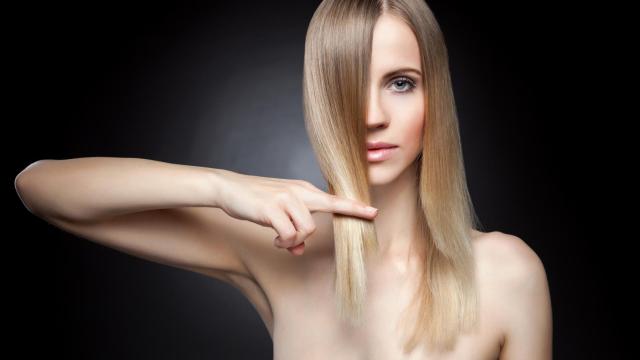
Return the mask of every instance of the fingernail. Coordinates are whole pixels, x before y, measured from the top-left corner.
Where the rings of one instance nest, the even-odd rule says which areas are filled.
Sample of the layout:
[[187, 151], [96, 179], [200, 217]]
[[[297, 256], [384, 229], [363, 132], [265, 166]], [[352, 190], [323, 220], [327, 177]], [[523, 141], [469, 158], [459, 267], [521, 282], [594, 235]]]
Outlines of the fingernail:
[[378, 209], [374, 207], [368, 206], [366, 207], [367, 211], [368, 211], [372, 213], [375, 213]]

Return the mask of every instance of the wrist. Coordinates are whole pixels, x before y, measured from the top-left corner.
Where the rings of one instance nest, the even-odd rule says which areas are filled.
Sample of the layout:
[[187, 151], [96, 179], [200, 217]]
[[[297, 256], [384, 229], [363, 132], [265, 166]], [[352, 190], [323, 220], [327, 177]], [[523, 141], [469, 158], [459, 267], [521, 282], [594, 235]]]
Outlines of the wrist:
[[209, 206], [214, 207], [220, 207], [222, 201], [221, 197], [224, 193], [224, 189], [226, 182], [226, 174], [227, 170], [216, 168], [208, 168], [206, 174], [209, 192], [208, 195], [208, 200]]

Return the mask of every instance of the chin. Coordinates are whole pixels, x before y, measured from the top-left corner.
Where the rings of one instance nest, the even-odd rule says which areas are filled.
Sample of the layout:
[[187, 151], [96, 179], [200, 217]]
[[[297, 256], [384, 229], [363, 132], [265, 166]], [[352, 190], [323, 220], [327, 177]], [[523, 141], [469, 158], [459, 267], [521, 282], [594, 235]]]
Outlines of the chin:
[[384, 162], [369, 163], [368, 173], [369, 177], [369, 186], [382, 186], [391, 183], [399, 178], [408, 176], [411, 172], [415, 173], [419, 164], [417, 161], [417, 154], [412, 163], [408, 163], [404, 161], [390, 162], [382, 161]]
[[393, 169], [372, 169], [370, 164], [369, 175], [369, 186], [379, 186], [388, 184], [394, 181], [398, 177], [399, 173]]

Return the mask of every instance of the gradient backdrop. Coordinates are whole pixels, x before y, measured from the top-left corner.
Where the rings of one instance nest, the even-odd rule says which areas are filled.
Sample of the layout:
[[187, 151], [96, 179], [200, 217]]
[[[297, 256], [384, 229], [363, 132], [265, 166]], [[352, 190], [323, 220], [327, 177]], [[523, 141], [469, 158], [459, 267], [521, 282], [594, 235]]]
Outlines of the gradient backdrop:
[[[305, 179], [326, 190], [303, 126], [301, 85], [305, 31], [319, 1], [219, 2], [86, 2], [75, 4], [25, 4], [5, 16], [15, 23], [9, 33], [6, 74], [11, 83], [7, 130], [6, 190], [11, 217], [5, 247], [6, 285], [9, 289], [10, 343], [22, 355], [41, 351], [67, 359], [272, 359], [272, 342], [251, 304], [234, 288], [203, 276], [138, 259], [67, 234], [27, 212], [12, 187], [15, 175], [34, 160], [97, 156], [138, 157], [177, 163], [214, 167], [263, 176]], [[539, 254], [547, 270], [553, 303], [555, 359], [616, 359], [622, 350], [611, 341], [623, 333], [614, 323], [613, 301], [619, 280], [615, 275], [628, 265], [609, 260], [618, 252], [602, 245], [614, 239], [611, 229], [595, 221], [612, 209], [593, 203], [605, 198], [596, 191], [608, 163], [597, 149], [606, 135], [592, 126], [599, 115], [591, 83], [598, 75], [588, 64], [596, 46], [606, 46], [595, 24], [583, 16], [584, 8], [546, 4], [446, 1], [428, 1], [439, 21], [447, 41], [470, 190], [479, 216], [487, 230], [497, 230], [520, 236]]]

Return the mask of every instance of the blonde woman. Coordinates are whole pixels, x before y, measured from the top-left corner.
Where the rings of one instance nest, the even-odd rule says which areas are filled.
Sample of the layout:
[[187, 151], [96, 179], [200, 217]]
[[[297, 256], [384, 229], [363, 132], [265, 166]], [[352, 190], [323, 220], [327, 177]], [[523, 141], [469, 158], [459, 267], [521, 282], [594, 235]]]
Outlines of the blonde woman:
[[328, 193], [303, 180], [260, 177], [222, 169], [175, 164], [137, 158], [90, 157], [61, 160], [41, 160], [30, 165], [16, 177], [16, 189], [28, 210], [53, 225], [78, 236], [147, 260], [204, 274], [234, 286], [252, 302], [273, 339], [274, 359], [552, 359], [552, 318], [548, 285], [542, 261], [521, 238], [498, 231], [480, 232], [466, 184], [458, 126], [444, 40], [434, 15], [422, 0], [325, 0], [320, 4], [309, 25], [306, 38], [303, 81], [306, 128], [328, 186]]

